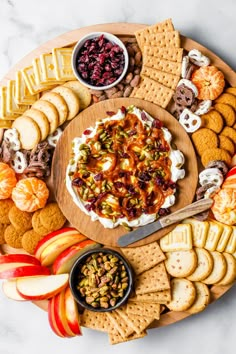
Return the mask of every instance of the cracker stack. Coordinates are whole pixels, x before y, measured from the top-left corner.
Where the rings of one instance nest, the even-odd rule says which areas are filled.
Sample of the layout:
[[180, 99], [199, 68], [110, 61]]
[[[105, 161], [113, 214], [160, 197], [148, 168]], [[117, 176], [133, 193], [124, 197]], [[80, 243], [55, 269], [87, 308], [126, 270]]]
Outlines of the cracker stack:
[[180, 35], [178, 31], [175, 31], [171, 19], [167, 19], [166, 21], [147, 27], [142, 30], [135, 32], [136, 39], [142, 51], [143, 59], [143, 65], [141, 73], [141, 77], [142, 79], [140, 85], [132, 92], [131, 96], [149, 101], [159, 105], [165, 109], [174, 94], [174, 91], [180, 78], [183, 50], [180, 46]]

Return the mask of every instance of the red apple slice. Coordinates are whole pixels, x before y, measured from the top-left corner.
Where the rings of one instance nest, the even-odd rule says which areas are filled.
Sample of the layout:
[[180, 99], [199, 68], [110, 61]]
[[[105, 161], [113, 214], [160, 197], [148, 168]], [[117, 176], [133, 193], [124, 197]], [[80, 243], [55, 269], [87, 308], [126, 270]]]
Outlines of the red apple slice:
[[2, 264], [17, 263], [22, 263], [32, 265], [41, 265], [40, 261], [33, 256], [24, 254], [8, 254], [4, 255], [1, 255], [0, 258], [0, 267]]
[[10, 279], [14, 278], [30, 276], [45, 275], [50, 275], [50, 270], [46, 267], [34, 265], [28, 265], [26, 266], [21, 266], [6, 270], [0, 272], [0, 279]]
[[4, 294], [10, 299], [18, 301], [26, 301], [26, 299], [25, 299], [21, 296], [17, 290], [16, 285], [16, 279], [10, 279], [12, 280], [8, 280], [2, 283], [2, 289]]
[[37, 245], [34, 253], [36, 257], [36, 258], [40, 259], [40, 256], [42, 252], [49, 244], [53, 242], [57, 239], [63, 236], [63, 237], [68, 235], [77, 234], [78, 234], [78, 232], [75, 228], [67, 227], [50, 233], [41, 239]]
[[45, 248], [41, 254], [40, 259], [42, 265], [47, 266], [51, 265], [59, 255], [60, 254], [66, 249], [71, 246], [86, 239], [87, 237], [81, 234], [77, 233], [77, 234], [68, 235], [60, 238], [51, 243]]
[[64, 290], [55, 296], [54, 307], [54, 311], [55, 321], [58, 328], [61, 333], [65, 336], [74, 337], [76, 334], [71, 330], [69, 326], [66, 318], [65, 307], [65, 290]]
[[2, 253], [5, 254], [28, 254], [23, 248], [17, 249], [8, 245], [9, 244], [2, 244], [1, 247]]
[[55, 260], [53, 264], [53, 273], [56, 274], [69, 273], [76, 259], [83, 253], [89, 249], [99, 247], [100, 245], [94, 241], [87, 239], [72, 246], [64, 250]]
[[52, 297], [58, 293], [65, 288], [68, 284], [69, 278], [69, 274], [59, 274], [61, 275], [38, 276], [26, 278], [21, 278], [16, 280], [16, 286], [17, 290], [22, 297], [28, 300], [39, 300], [48, 299]]
[[63, 335], [59, 330], [55, 320], [54, 310], [55, 306], [54, 304], [55, 300], [55, 297], [54, 297], [50, 299], [48, 305], [48, 318], [50, 326], [54, 333], [58, 336], [63, 337], [67, 337], [67, 335]]
[[69, 326], [72, 331], [77, 335], [82, 335], [82, 332], [80, 326], [79, 315], [78, 308], [73, 296], [69, 287], [67, 287], [65, 291], [65, 309], [66, 319]]

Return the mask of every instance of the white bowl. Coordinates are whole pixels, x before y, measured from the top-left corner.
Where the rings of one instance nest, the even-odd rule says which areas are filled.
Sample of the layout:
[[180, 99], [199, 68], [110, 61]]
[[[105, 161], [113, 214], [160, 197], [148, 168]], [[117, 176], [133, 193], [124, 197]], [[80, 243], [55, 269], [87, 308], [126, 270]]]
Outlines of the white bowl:
[[[125, 46], [121, 40], [117, 37], [109, 33], [105, 32], [93, 32], [86, 35], [79, 40], [74, 48], [72, 55], [72, 67], [74, 74], [79, 81], [84, 85], [89, 88], [95, 90], [105, 90], [111, 88], [116, 85], [122, 80], [125, 75], [128, 68], [129, 60], [129, 58], [127, 50]], [[79, 52], [82, 47], [87, 40], [92, 39], [100, 36], [103, 35], [109, 41], [115, 44], [116, 44], [123, 49], [124, 59], [125, 59], [123, 72], [122, 73], [114, 82], [109, 85], [103, 86], [94, 86], [90, 84], [84, 79], [82, 78], [77, 69], [77, 65], [76, 60]]]

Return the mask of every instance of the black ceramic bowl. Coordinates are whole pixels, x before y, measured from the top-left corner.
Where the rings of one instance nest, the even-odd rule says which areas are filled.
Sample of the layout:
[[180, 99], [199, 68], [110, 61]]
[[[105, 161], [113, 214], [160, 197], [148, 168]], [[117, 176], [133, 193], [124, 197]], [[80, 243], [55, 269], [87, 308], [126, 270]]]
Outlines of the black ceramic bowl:
[[[105, 248], [96, 248], [86, 252], [77, 259], [74, 264], [71, 270], [69, 280], [70, 287], [73, 295], [78, 304], [84, 308], [93, 311], [100, 312], [104, 312], [111, 311], [117, 308], [126, 302], [133, 288], [133, 272], [131, 267], [121, 254], [111, 249]], [[106, 301], [109, 303], [109, 307], [107, 308], [100, 306], [100, 302], [97, 300], [99, 307], [95, 307], [85, 301], [85, 297], [82, 296], [80, 290], [79, 282], [86, 277], [81, 273], [82, 265], [87, 264], [86, 260], [93, 255], [101, 258], [98, 253], [112, 257], [117, 257], [120, 263], [118, 269], [113, 278], [117, 275], [120, 279], [119, 283], [121, 283], [121, 272], [120, 267], [124, 266], [125, 268], [128, 286], [124, 289], [122, 297], [117, 297], [114, 305], [110, 304], [111, 299], [114, 298], [111, 292], [114, 290], [116, 294], [119, 290], [112, 288], [111, 283], [105, 283], [109, 288], [108, 294], [112, 297]], [[99, 277], [99, 281], [101, 282], [102, 276], [106, 276], [109, 270], [105, 270], [107, 272]], [[96, 285], [96, 289], [101, 289], [102, 286]], [[100, 295], [100, 292], [98, 298], [107, 295]], [[108, 259], [108, 263], [110, 262]], [[94, 291], [96, 292], [100, 290]]]

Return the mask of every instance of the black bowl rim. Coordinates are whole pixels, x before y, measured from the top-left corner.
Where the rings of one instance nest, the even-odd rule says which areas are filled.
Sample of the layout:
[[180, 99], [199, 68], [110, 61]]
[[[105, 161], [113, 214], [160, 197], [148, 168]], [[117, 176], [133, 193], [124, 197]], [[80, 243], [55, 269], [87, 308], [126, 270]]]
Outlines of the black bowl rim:
[[[95, 312], [108, 312], [112, 311], [121, 306], [121, 305], [125, 303], [130, 294], [133, 289], [134, 279], [134, 273], [132, 268], [128, 261], [121, 254], [115, 250], [105, 247], [104, 248], [100, 247], [101, 248], [95, 248], [87, 251], [77, 258], [72, 267], [69, 276], [69, 285], [73, 296], [77, 303], [82, 307]], [[98, 253], [100, 252], [111, 254], [113, 254], [120, 258], [121, 260], [124, 264], [128, 273], [129, 281], [128, 289], [127, 290], [125, 294], [116, 305], [108, 308], [109, 309], [101, 308], [94, 308], [86, 303], [84, 300], [82, 300], [78, 293], [74, 288], [73, 280], [73, 276], [77, 269], [78, 264], [91, 254]]]

